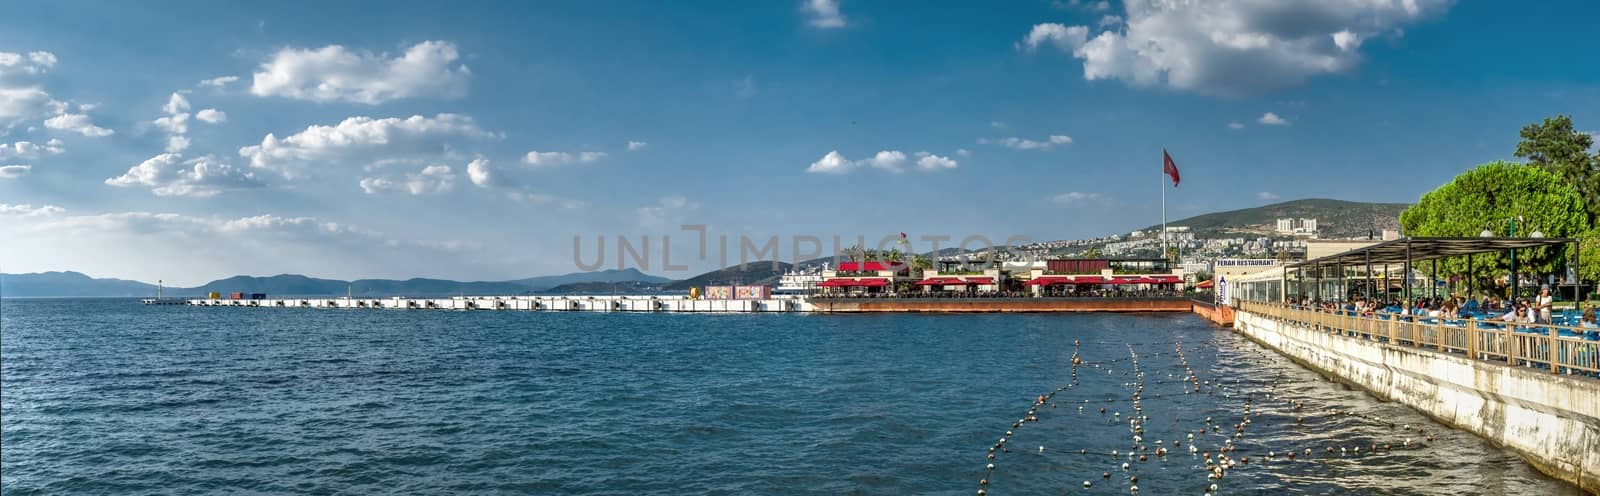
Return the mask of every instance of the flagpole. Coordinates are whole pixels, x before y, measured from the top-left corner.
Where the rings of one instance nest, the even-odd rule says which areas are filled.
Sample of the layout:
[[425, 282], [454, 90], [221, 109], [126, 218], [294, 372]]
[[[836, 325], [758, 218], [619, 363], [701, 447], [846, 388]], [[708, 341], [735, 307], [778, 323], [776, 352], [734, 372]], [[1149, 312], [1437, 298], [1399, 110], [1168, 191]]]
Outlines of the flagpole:
[[1162, 223], [1162, 231], [1161, 235], [1162, 239], [1160, 256], [1163, 260], [1167, 258], [1167, 217], [1165, 197], [1165, 189], [1166, 173], [1165, 169], [1166, 153], [1163, 149], [1163, 168], [1159, 184], [1161, 191]]

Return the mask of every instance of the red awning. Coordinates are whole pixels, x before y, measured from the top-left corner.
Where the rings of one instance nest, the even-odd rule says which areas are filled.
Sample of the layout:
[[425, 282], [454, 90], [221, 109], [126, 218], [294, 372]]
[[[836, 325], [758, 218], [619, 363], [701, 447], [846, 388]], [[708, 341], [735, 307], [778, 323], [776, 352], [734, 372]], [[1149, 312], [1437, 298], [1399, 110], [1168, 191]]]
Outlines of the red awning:
[[870, 287], [885, 287], [889, 285], [889, 281], [881, 278], [869, 278], [865, 279], [859, 279], [851, 286]]
[[1065, 284], [1069, 284], [1073, 281], [1064, 277], [1059, 277], [1041, 276], [1041, 277], [1030, 280], [1024, 284], [1026, 285], [1039, 286], [1045, 286]]
[[1105, 277], [1099, 276], [1077, 276], [1071, 281], [1075, 284], [1101, 284], [1109, 282]]
[[1206, 280], [1196, 285], [1195, 287], [1200, 289], [1211, 288], [1215, 285], [1213, 280]]
[[994, 284], [994, 279], [987, 277], [971, 277], [966, 279], [966, 284], [985, 285], [990, 285]]
[[1168, 276], [1159, 276], [1155, 278], [1158, 284], [1177, 284], [1182, 283], [1182, 278], [1178, 276], [1166, 275]]
[[926, 286], [962, 284], [961, 280], [954, 278], [950, 278], [935, 277], [927, 279], [914, 283], [917, 285]]
[[1140, 282], [1137, 282], [1139, 278], [1131, 277], [1115, 277], [1108, 281], [1109, 284], [1122, 285], [1138, 284]]
[[879, 261], [867, 261], [863, 262], [841, 262], [837, 270], [845, 272], [852, 272], [863, 271], [870, 272], [894, 270], [892, 263]]
[[837, 278], [835, 279], [830, 279], [818, 284], [818, 287], [846, 287], [851, 285], [855, 282], [853, 279], [843, 278]]
[[1159, 279], [1150, 277], [1139, 277], [1135, 278], [1129, 279], [1128, 284], [1158, 284], [1162, 282]]

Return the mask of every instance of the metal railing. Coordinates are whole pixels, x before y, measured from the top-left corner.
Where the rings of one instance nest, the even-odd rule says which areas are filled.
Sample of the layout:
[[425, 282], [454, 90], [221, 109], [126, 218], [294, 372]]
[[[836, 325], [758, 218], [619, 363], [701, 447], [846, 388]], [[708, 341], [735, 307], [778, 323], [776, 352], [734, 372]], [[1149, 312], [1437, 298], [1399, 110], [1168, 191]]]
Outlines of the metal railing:
[[1328, 310], [1259, 302], [1240, 301], [1237, 310], [1345, 337], [1462, 356], [1474, 359], [1501, 362], [1516, 366], [1544, 369], [1557, 374], [1572, 374], [1600, 378], [1600, 329], [1565, 326], [1402, 315], [1379, 312], [1365, 315], [1343, 310]]

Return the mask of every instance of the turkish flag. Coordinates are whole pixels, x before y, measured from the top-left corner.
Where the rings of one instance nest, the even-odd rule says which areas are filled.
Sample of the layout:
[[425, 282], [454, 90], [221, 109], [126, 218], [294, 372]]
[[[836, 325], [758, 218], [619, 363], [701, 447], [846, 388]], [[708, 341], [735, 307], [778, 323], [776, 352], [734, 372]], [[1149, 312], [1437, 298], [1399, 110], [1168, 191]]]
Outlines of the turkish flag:
[[1163, 172], [1171, 178], [1173, 183], [1174, 187], [1178, 187], [1180, 180], [1180, 176], [1179, 171], [1174, 161], [1164, 148], [1163, 150]]

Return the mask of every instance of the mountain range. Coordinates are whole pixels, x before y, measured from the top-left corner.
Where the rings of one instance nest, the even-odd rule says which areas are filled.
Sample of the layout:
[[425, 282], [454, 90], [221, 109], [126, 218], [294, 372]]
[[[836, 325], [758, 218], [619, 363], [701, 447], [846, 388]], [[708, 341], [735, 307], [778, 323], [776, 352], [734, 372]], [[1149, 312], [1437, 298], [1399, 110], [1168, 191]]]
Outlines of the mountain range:
[[[404, 280], [364, 279], [351, 281], [316, 278], [294, 274], [284, 274], [272, 276], [235, 276], [217, 280], [197, 287], [166, 287], [162, 294], [170, 296], [202, 296], [210, 292], [227, 293], [231, 292], [262, 293], [277, 296], [339, 296], [349, 294], [360, 296], [441, 296], [460, 294], [522, 294], [544, 292], [566, 285], [586, 283], [642, 283], [659, 285], [669, 283], [672, 279], [646, 274], [632, 268], [535, 277], [509, 281], [480, 281], [462, 282], [449, 280], [416, 278]], [[0, 297], [147, 297], [156, 295], [157, 285], [131, 280], [94, 278], [78, 272], [45, 272], [22, 274], [0, 274]]]

